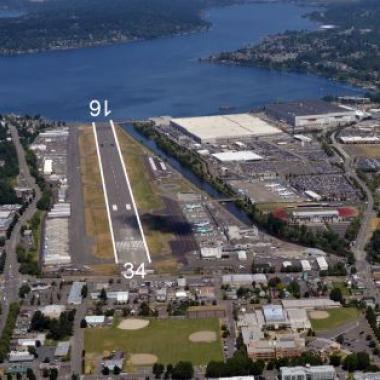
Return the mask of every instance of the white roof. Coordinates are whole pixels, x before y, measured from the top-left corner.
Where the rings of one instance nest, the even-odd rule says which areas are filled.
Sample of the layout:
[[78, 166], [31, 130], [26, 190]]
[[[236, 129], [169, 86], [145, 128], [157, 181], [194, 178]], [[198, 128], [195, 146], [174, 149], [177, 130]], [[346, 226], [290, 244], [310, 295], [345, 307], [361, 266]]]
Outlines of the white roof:
[[317, 256], [319, 257], [316, 257], [316, 260], [319, 266], [322, 267], [328, 267], [328, 264], [325, 258], [326, 257], [321, 256]]
[[293, 211], [293, 216], [297, 217], [301, 217], [326, 216], [339, 216], [339, 214], [338, 210], [310, 210], [308, 211]]
[[312, 140], [312, 138], [306, 136], [301, 134], [295, 134], [294, 137], [295, 139], [306, 142], [311, 142]]
[[281, 302], [284, 308], [287, 309], [294, 308], [298, 308], [313, 309], [327, 307], [325, 308], [332, 307], [341, 307], [341, 304], [339, 302], [333, 301], [328, 298], [305, 298], [301, 299], [282, 299]]
[[340, 137], [341, 141], [345, 143], [360, 143], [360, 142], [364, 143], [368, 142], [373, 143], [380, 143], [380, 139], [378, 137], [374, 136], [368, 136], [364, 137], [360, 136], [342, 136], [344, 137]]
[[266, 322], [280, 322], [285, 320], [285, 318], [283, 308], [281, 305], [277, 305], [269, 304], [263, 306], [263, 311], [265, 318]]
[[321, 196], [317, 193], [311, 190], [307, 190], [306, 189], [305, 194], [308, 196], [312, 199], [316, 200], [320, 200], [321, 198]]
[[307, 260], [301, 260], [301, 264], [303, 272], [304, 271], [309, 271], [311, 270], [311, 266], [309, 261]]
[[200, 139], [240, 138], [281, 133], [281, 130], [269, 124], [263, 120], [253, 115], [245, 113], [245, 114], [222, 115], [198, 117], [172, 119], [172, 122], [186, 130], [188, 132]]
[[229, 161], [256, 161], [261, 160], [264, 158], [263, 157], [257, 154], [252, 151], [228, 151], [224, 152], [220, 152], [211, 155], [220, 161], [224, 162]]
[[104, 323], [105, 319], [105, 316], [103, 315], [90, 315], [85, 317], [86, 322], [90, 324], [103, 323]]

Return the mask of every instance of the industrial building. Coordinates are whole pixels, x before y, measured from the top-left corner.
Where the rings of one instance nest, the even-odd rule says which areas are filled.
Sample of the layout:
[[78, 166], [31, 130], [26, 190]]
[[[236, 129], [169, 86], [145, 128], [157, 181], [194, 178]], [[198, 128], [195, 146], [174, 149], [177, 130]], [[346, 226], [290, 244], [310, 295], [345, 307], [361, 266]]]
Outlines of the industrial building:
[[310, 209], [306, 210], [295, 210], [291, 212], [291, 218], [293, 222], [306, 223], [327, 223], [325, 222], [335, 223], [339, 221], [339, 211], [335, 209]]
[[222, 115], [186, 118], [176, 118], [171, 120], [171, 126], [179, 130], [183, 133], [189, 136], [199, 143], [206, 144], [216, 144], [228, 142], [235, 142], [240, 139], [252, 138], [260, 136], [270, 136], [276, 134], [281, 133], [281, 130], [271, 125], [254, 115], [245, 113], [245, 114]]
[[340, 139], [342, 143], [347, 144], [379, 144], [380, 142], [380, 138], [376, 136], [341, 136]]
[[356, 121], [356, 114], [355, 110], [347, 109], [338, 106], [327, 102], [316, 100], [311, 101], [305, 101], [281, 103], [270, 104], [265, 107], [265, 110], [268, 115], [282, 122], [285, 122], [289, 124], [293, 127], [293, 131], [300, 131], [306, 129], [319, 129], [333, 127], [350, 123]]
[[263, 157], [257, 154], [252, 151], [224, 151], [226, 152], [221, 152], [212, 154], [212, 156], [216, 158], [217, 160], [221, 162], [238, 161], [243, 161], [247, 162], [252, 161], [259, 161], [263, 159]]

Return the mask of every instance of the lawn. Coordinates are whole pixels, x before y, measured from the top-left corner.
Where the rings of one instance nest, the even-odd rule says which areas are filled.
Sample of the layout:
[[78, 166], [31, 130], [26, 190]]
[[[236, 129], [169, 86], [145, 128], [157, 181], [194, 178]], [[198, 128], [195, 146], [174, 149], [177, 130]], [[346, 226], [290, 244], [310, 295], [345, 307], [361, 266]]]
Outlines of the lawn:
[[93, 247], [92, 254], [97, 257], [103, 259], [114, 259], [114, 256], [105, 202], [95, 142], [95, 138], [91, 126], [85, 126], [80, 129], [79, 141], [80, 151], [80, 160], [82, 187], [86, 228], [86, 232], [89, 237], [93, 239]]
[[343, 308], [332, 309], [328, 310], [329, 317], [325, 319], [311, 319], [312, 328], [316, 331], [327, 330], [336, 328], [342, 325], [353, 321], [359, 318], [361, 312], [357, 309], [352, 307]]
[[126, 133], [122, 128], [118, 127], [117, 129], [117, 133], [119, 140], [122, 153], [135, 198], [138, 205], [139, 209], [145, 212], [160, 208], [163, 206], [161, 199], [152, 185], [149, 172], [149, 168], [145, 166], [147, 153], [143, 146]]
[[347, 296], [350, 295], [350, 291], [349, 290], [344, 282], [333, 282], [333, 287], [335, 288], [339, 288], [341, 291], [343, 296]]
[[[85, 331], [85, 347], [86, 353], [93, 354], [101, 354], [106, 351], [121, 350], [128, 354], [132, 353], [147, 353], [156, 355], [160, 363], [166, 364], [170, 363], [174, 364], [181, 360], [186, 360], [190, 361], [195, 365], [206, 364], [212, 360], [223, 360], [223, 354], [221, 341], [219, 331], [219, 321], [215, 318], [208, 319], [187, 319], [179, 320], [175, 319], [161, 320], [151, 320], [149, 326], [139, 330], [130, 331], [118, 329], [117, 327], [97, 328], [87, 328]], [[191, 343], [188, 338], [192, 333], [202, 330], [208, 330], [217, 332], [218, 340], [210, 343]]]

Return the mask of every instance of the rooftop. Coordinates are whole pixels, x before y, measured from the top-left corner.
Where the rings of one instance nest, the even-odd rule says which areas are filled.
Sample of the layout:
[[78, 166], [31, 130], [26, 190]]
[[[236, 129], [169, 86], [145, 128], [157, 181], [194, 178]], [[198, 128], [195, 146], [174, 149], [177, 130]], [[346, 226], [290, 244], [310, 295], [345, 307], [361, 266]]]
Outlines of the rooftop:
[[220, 115], [210, 116], [172, 119], [172, 122], [200, 139], [234, 138], [239, 137], [247, 137], [281, 133], [279, 129], [269, 124], [263, 120], [253, 115], [245, 113], [247, 114]]
[[332, 113], [336, 113], [349, 112], [343, 108], [338, 106], [324, 101], [318, 100], [310, 100], [308, 101], [291, 102], [281, 103], [276, 103], [268, 105], [267, 108], [279, 112], [288, 114], [290, 116], [299, 116], [316, 115]]

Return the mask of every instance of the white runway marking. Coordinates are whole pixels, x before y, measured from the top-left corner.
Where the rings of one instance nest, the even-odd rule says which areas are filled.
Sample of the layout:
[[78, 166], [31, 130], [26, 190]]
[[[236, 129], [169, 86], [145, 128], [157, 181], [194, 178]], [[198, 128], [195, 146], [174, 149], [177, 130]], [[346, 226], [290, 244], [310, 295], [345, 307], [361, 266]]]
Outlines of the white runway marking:
[[130, 204], [126, 204], [126, 210], [131, 210], [131, 205]]
[[142, 239], [143, 245], [145, 249], [146, 255], [149, 263], [151, 263], [151, 259], [148, 246], [146, 241], [141, 222], [137, 209], [136, 203], [133, 194], [128, 175], [126, 169], [119, 142], [115, 129], [114, 123], [113, 120], [110, 120], [110, 124], [112, 129], [117, 148], [124, 173], [128, 188], [131, 198], [133, 207]]
[[103, 170], [101, 157], [100, 154], [97, 134], [96, 129], [96, 125], [93, 121], [92, 126], [95, 139], [98, 161], [101, 177], [104, 196], [105, 200], [108, 219], [111, 238], [114, 254], [116, 265], [119, 262], [117, 253], [116, 249], [114, 232], [110, 212], [108, 197], [105, 182]]
[[115, 204], [113, 204], [112, 207], [113, 211], [117, 211], [118, 210], [118, 206]]

